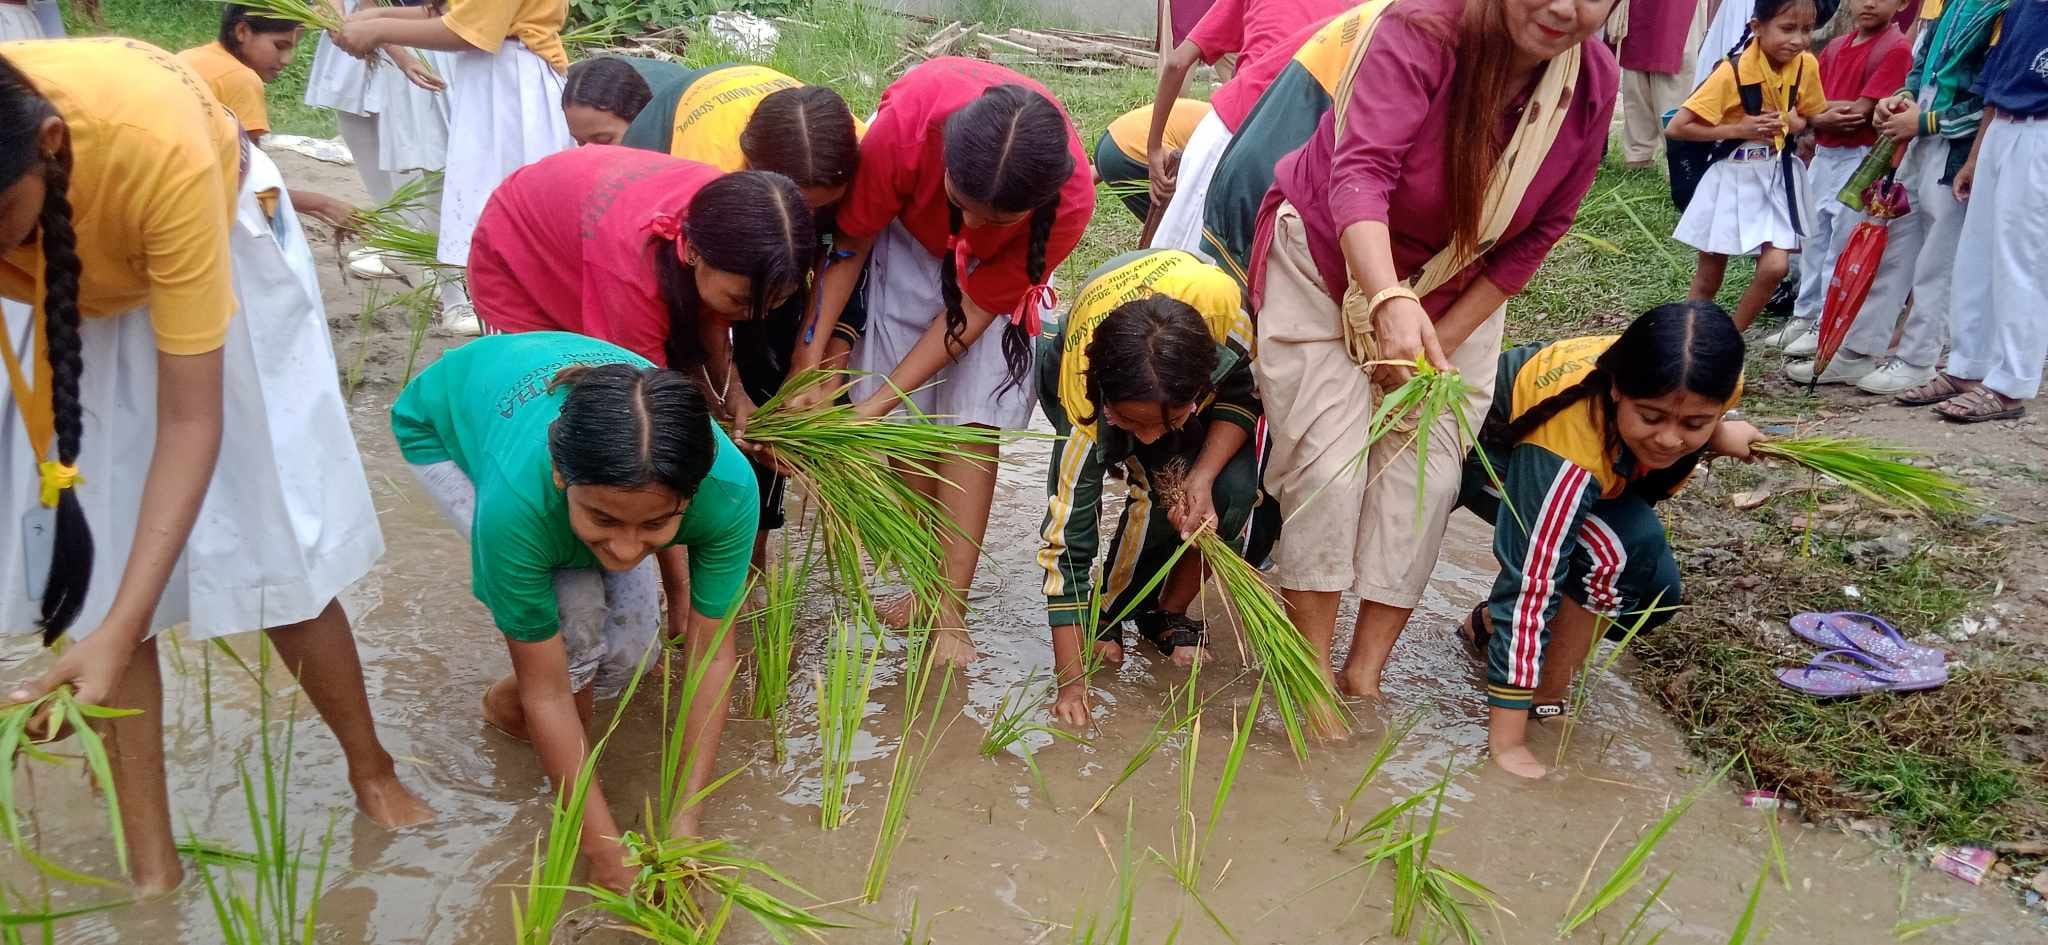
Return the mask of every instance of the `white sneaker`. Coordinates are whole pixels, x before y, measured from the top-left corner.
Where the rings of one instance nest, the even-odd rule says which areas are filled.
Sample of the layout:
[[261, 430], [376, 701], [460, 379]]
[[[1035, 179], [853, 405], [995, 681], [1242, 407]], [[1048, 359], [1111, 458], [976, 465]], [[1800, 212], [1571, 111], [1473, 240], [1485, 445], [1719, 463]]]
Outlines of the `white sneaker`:
[[477, 336], [482, 334], [482, 326], [472, 304], [463, 303], [442, 308], [441, 324], [444, 329], [458, 336]]
[[1844, 385], [1857, 383], [1879, 369], [1875, 359], [1857, 357], [1846, 353], [1842, 353], [1835, 356], [1816, 382], [1814, 375], [1814, 362], [1810, 360], [1796, 361], [1786, 365], [1784, 372], [1789, 379], [1800, 384]]
[[1817, 331], [1810, 328], [1791, 341], [1784, 347], [1783, 354], [1788, 358], [1811, 358], [1816, 355], [1819, 342], [1819, 335]]
[[387, 264], [382, 253], [369, 247], [358, 247], [347, 252], [347, 265], [350, 271], [361, 277], [376, 279], [394, 278], [399, 274]]
[[1791, 318], [1778, 330], [1760, 339], [1760, 344], [1772, 348], [1782, 348], [1814, 329], [1814, 321], [1807, 319]]
[[1933, 380], [1936, 372], [1933, 367], [1917, 367], [1895, 357], [1886, 361], [1874, 371], [1866, 375], [1857, 382], [1858, 389], [1867, 393], [1888, 396], [1899, 394]]

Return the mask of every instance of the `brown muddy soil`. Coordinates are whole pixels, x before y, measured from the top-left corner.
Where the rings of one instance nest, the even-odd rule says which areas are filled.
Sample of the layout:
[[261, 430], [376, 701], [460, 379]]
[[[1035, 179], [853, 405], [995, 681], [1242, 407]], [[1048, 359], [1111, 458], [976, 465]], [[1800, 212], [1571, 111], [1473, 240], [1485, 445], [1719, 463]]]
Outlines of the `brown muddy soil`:
[[[1046, 674], [1050, 659], [1035, 563], [1045, 443], [1010, 449], [987, 544], [972, 625], [982, 656], [955, 688], [945, 732], [915, 798], [909, 831], [880, 904], [856, 907], [900, 728], [902, 647], [893, 640], [871, 698], [849, 825], [831, 833], [818, 829], [818, 750], [811, 673], [823, 664], [823, 625], [800, 626], [791, 736], [781, 763], [761, 722], [735, 721], [720, 751], [720, 766], [742, 770], [712, 801], [706, 829], [732, 838], [830, 903], [825, 912], [852, 927], [826, 936], [843, 943], [899, 943], [914, 909], [938, 942], [1067, 942], [1078, 914], [1113, 910], [1115, 864], [1128, 821], [1137, 857], [1171, 849], [1185, 740], [1173, 741], [1093, 815], [1084, 815], [1142, 743], [1181, 673], [1141, 652], [1097, 685], [1096, 723], [1087, 746], [1037, 739], [1041, 791], [1018, 756], [978, 757], [977, 747], [995, 706], [1011, 688]], [[1590, 883], [1598, 885], [1644, 827], [1709, 777], [1655, 704], [1618, 677], [1601, 678], [1557, 777], [1525, 784], [1480, 764], [1484, 711], [1471, 666], [1449, 628], [1492, 579], [1486, 531], [1462, 515], [1454, 524], [1426, 602], [1388, 670], [1388, 704], [1356, 706], [1359, 734], [1296, 762], [1271, 715], [1258, 719], [1249, 754], [1204, 863], [1204, 895], [1239, 943], [1387, 942], [1391, 876], [1351, 872], [1360, 854], [1333, 848], [1331, 827], [1382, 732], [1412, 714], [1420, 721], [1352, 811], [1356, 818], [1433, 784], [1448, 764], [1464, 768], [1448, 791], [1438, 861], [1491, 885], [1514, 914], [1481, 920], [1494, 943], [1545, 943], [1606, 842]], [[467, 591], [468, 550], [419, 493], [393, 446], [383, 414], [410, 344], [396, 325], [374, 331], [353, 419], [390, 550], [348, 598], [376, 712], [403, 774], [437, 810], [435, 823], [393, 834], [354, 815], [334, 740], [317, 724], [300, 724], [293, 754], [293, 814], [313, 839], [336, 817], [334, 862], [320, 910], [321, 942], [509, 943], [511, 900], [545, 821], [547, 792], [531, 750], [484, 728], [477, 711], [479, 693], [510, 666], [486, 613]], [[1760, 911], [1771, 940], [1832, 945], [1892, 941], [1899, 922], [1954, 915], [1916, 941], [1962, 944], [2040, 940], [2043, 927], [2004, 891], [1967, 886], [1863, 840], [1783, 821], [1790, 890], [1772, 881]], [[1672, 943], [1726, 942], [1767, 853], [1763, 819], [1728, 788], [1710, 788], [1651, 859], [1650, 881], [1572, 939], [1613, 942], [1651, 884], [1677, 874], [1648, 920]], [[238, 847], [250, 837], [236, 784], [236, 763], [256, 748], [257, 686], [238, 671], [187, 643], [166, 659], [171, 792], [181, 830]], [[194, 877], [175, 895], [69, 926], [63, 940], [80, 944], [219, 941], [204, 889]], [[114, 859], [81, 777], [41, 778], [34, 788], [43, 848], [60, 861], [111, 875]], [[1220, 693], [1203, 718], [1194, 807], [1204, 817], [1232, 724], [1252, 693], [1237, 647], [1220, 632], [1201, 689]], [[600, 770], [626, 824], [654, 786], [659, 720], [649, 700], [632, 707]], [[1134, 940], [1229, 941], [1153, 862], [1139, 870]], [[340, 359], [353, 357], [361, 284], [323, 274]], [[351, 171], [280, 156], [290, 180], [359, 197]], [[594, 943], [630, 940], [601, 928], [564, 936]], [[1548, 757], [1561, 734], [1552, 726], [1536, 735], [1539, 756]], [[770, 941], [742, 919], [728, 941]], [[430, 334], [423, 360], [450, 343]], [[288, 695], [290, 681], [273, 673], [273, 692]]]

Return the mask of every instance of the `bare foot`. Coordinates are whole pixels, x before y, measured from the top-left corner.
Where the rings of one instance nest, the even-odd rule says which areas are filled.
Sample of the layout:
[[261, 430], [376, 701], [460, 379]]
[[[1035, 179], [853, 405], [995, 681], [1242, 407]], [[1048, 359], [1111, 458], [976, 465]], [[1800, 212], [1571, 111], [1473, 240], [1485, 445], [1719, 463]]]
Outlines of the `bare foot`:
[[1348, 667], [1336, 676], [1336, 686], [1339, 693], [1345, 696], [1357, 699], [1380, 700], [1384, 698], [1380, 683], [1379, 673], [1361, 668], [1356, 669]]
[[933, 629], [930, 636], [931, 658], [938, 666], [963, 668], [975, 661], [979, 656], [966, 629], [956, 628]]
[[183, 865], [176, 857], [172, 856], [167, 863], [160, 866], [145, 866], [139, 863], [131, 864], [131, 883], [139, 898], [147, 899], [171, 893], [179, 887], [183, 878]]
[[405, 786], [391, 770], [360, 779], [351, 778], [351, 785], [357, 797], [357, 808], [364, 815], [387, 829], [398, 829], [428, 822], [433, 818], [433, 810]]
[[516, 740], [529, 742], [530, 736], [525, 722], [524, 711], [519, 702], [516, 684], [508, 677], [492, 684], [482, 696], [482, 717], [487, 725]]
[[1526, 744], [1492, 749], [1494, 763], [1503, 770], [1518, 777], [1533, 780], [1541, 779], [1548, 774], [1548, 769], [1538, 761]]
[[1316, 738], [1324, 740], [1341, 740], [1350, 736], [1351, 731], [1344, 716], [1336, 710], [1323, 708], [1310, 708], [1307, 713], [1307, 721], [1311, 732]]
[[1087, 684], [1083, 682], [1076, 682], [1060, 687], [1052, 711], [1057, 722], [1078, 729], [1085, 729], [1089, 723], [1090, 717], [1089, 705], [1087, 697]]
[[1207, 662], [1210, 658], [1209, 650], [1204, 646], [1182, 646], [1175, 647], [1170, 658], [1175, 666], [1183, 669], [1190, 668], [1199, 662]]
[[875, 609], [877, 617], [888, 630], [902, 631], [909, 627], [912, 621], [915, 601], [913, 594], [906, 593], [877, 604]]
[[1094, 649], [1097, 657], [1104, 665], [1121, 666], [1125, 658], [1124, 650], [1120, 642], [1099, 640], [1094, 643]]

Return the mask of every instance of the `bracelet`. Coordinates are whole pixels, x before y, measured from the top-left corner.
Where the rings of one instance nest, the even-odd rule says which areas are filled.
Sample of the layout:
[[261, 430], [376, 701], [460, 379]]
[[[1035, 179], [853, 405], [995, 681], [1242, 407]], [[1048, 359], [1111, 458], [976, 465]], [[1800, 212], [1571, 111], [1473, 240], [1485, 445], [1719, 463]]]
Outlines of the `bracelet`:
[[1382, 305], [1395, 298], [1403, 298], [1420, 303], [1421, 299], [1413, 289], [1405, 283], [1398, 283], [1382, 290], [1372, 296], [1368, 303], [1367, 312], [1368, 317], [1373, 316]]

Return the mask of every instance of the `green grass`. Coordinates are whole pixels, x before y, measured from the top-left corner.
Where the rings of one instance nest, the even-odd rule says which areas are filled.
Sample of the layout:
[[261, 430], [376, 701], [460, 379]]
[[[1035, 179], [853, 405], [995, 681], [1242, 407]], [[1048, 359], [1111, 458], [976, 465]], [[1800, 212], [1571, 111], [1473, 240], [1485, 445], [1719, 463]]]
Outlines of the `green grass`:
[[[173, 52], [212, 41], [218, 34], [221, 4], [207, 0], [102, 0], [103, 27], [78, 18], [67, 3], [67, 29], [71, 35], [119, 35], [142, 39]], [[307, 76], [318, 38], [307, 34], [301, 41], [293, 63], [267, 88], [267, 99], [274, 132], [327, 137], [337, 134], [333, 113], [304, 104]]]

